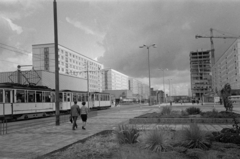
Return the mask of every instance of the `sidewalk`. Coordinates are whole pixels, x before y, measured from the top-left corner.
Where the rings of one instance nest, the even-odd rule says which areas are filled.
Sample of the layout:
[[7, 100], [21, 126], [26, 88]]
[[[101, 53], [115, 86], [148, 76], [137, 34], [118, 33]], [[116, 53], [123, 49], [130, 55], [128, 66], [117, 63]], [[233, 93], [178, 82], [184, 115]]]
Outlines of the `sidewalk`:
[[[143, 106], [137, 107], [133, 110], [120, 110], [119, 107], [111, 108], [117, 110], [111, 113], [103, 112], [97, 114], [99, 115], [88, 119], [86, 130], [81, 130], [81, 123], [78, 119], [78, 129], [74, 131], [71, 128], [71, 122], [63, 123], [59, 126], [55, 126], [54, 123], [45, 125], [44, 127], [35, 126], [30, 128], [23, 129], [13, 133], [1, 136], [0, 137], [0, 159], [33, 159], [39, 156], [41, 156], [57, 150], [66, 146], [93, 135], [104, 130], [111, 130], [115, 129], [118, 124], [123, 123], [128, 124], [128, 119], [135, 117], [148, 112], [154, 112], [159, 111], [159, 105], [152, 106]], [[149, 129], [153, 129], [159, 127], [170, 127], [175, 130], [181, 129], [188, 126], [183, 124], [176, 125], [172, 124], [165, 125], [161, 124], [150, 124], [148, 125], [135, 125], [140, 128]], [[230, 127], [230, 125], [214, 125], [202, 124], [201, 129], [207, 128], [207, 131], [218, 131], [225, 127]]]
[[[125, 122], [129, 119], [147, 112], [153, 108], [150, 107], [142, 106], [130, 112], [127, 110], [120, 110], [113, 113], [106, 113], [102, 112], [98, 114], [99, 115], [88, 119], [86, 130], [81, 130], [81, 122], [82, 121], [78, 120], [78, 129], [74, 131], [71, 128], [72, 124], [68, 122], [66, 123], [61, 123], [60, 126], [55, 126], [54, 123], [48, 124], [44, 127], [34, 126], [30, 128], [23, 129], [6, 135], [0, 136], [0, 159], [32, 159], [43, 155], [59, 149], [95, 134], [104, 130], [112, 130], [120, 123]], [[111, 108], [116, 110], [119, 108]]]

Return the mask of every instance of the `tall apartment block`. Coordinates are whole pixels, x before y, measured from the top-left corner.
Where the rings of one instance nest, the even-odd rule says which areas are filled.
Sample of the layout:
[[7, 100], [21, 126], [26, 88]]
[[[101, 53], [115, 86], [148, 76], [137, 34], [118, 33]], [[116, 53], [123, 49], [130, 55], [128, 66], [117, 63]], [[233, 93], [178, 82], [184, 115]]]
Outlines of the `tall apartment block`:
[[103, 69], [102, 84], [102, 90], [128, 90], [129, 88], [128, 81], [129, 77], [126, 75], [122, 73], [112, 69]]
[[[79, 53], [60, 45], [58, 45], [58, 55], [59, 69], [59, 73], [77, 78], [79, 78], [87, 80], [87, 71], [88, 69], [89, 85], [89, 91], [92, 92], [101, 92], [102, 90], [102, 74], [100, 71], [103, 67], [103, 65], [98, 62], [83, 55]], [[51, 72], [55, 72], [55, 52], [54, 43], [49, 43], [51, 44], [41, 44], [33, 45], [33, 50], [32, 48], [33, 54], [32, 60], [33, 62], [33, 66], [35, 70], [43, 70]]]
[[149, 87], [148, 85], [141, 82], [133, 78], [129, 78], [129, 90], [130, 90], [134, 93], [132, 94], [138, 95], [145, 99], [148, 98], [149, 94]]
[[240, 89], [240, 69], [239, 65], [240, 61], [240, 39], [237, 39], [223, 54], [215, 63], [216, 64], [212, 67], [213, 79], [213, 88], [215, 91], [216, 92], [220, 92], [220, 91], [224, 86], [227, 82], [228, 83], [230, 84], [232, 89]]
[[211, 52], [209, 51], [197, 51], [195, 52], [190, 52], [190, 64], [191, 82], [191, 90], [192, 96], [199, 99], [199, 100], [203, 98], [201, 97], [204, 97], [204, 101], [206, 101], [210, 100], [205, 97], [207, 96], [202, 96], [205, 94], [212, 91], [212, 81], [211, 62]]

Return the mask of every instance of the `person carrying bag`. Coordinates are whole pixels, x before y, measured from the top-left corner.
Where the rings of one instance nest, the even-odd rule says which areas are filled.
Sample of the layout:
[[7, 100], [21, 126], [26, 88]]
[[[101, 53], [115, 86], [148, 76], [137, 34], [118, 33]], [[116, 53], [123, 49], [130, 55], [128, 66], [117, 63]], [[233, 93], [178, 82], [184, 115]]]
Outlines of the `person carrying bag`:
[[77, 106], [77, 101], [74, 101], [74, 105], [70, 107], [72, 108], [71, 109], [70, 122], [73, 123], [72, 130], [75, 130], [77, 127], [77, 122], [76, 124], [77, 119], [81, 112], [80, 113], [80, 109], [78, 105]]

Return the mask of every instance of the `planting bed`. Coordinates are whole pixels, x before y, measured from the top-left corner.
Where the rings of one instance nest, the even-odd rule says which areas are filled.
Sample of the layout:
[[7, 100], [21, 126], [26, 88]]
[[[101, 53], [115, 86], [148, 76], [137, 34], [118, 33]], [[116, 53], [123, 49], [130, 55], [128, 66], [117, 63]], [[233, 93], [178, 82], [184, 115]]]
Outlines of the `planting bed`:
[[171, 124], [177, 123], [181, 124], [182, 123], [205, 123], [230, 124], [233, 122], [233, 115], [236, 119], [236, 120], [240, 121], [240, 115], [232, 112], [211, 112], [213, 111], [207, 112], [203, 112], [199, 114], [195, 115], [182, 114], [180, 111], [173, 111], [169, 114], [161, 115], [163, 114], [154, 112], [152, 113], [148, 113], [134, 118], [129, 120], [129, 123], [132, 124], [142, 124], [161, 123], [173, 123]]
[[158, 130], [162, 132], [160, 136], [155, 136], [155, 140], [159, 140], [159, 144], [166, 148], [165, 151], [152, 151], [148, 149], [144, 146], [145, 141], [149, 136], [149, 131], [140, 131], [140, 135], [138, 139], [139, 142], [134, 144], [119, 144], [117, 139], [114, 133], [101, 134], [94, 137], [90, 138], [83, 142], [76, 143], [64, 149], [55, 152], [45, 156], [39, 157], [36, 159], [73, 159], [77, 158], [82, 159], [135, 159], [133, 158], [142, 159], [155, 159], [159, 158], [170, 159], [187, 159], [191, 158], [208, 159], [235, 159], [240, 158], [240, 146], [233, 144], [228, 144], [217, 142], [212, 142], [211, 148], [207, 150], [203, 150], [198, 148], [188, 148], [181, 146], [172, 146], [168, 148], [164, 146], [171, 143], [173, 144], [179, 141], [182, 137], [182, 131], [173, 132]]

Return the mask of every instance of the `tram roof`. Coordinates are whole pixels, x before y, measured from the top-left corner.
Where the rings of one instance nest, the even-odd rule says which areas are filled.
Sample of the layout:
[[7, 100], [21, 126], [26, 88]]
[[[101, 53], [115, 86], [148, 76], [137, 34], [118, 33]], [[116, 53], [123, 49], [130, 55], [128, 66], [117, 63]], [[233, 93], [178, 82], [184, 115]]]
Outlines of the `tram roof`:
[[0, 83], [0, 88], [7, 88], [18, 89], [22, 89], [37, 90], [45, 90], [52, 91], [52, 89], [51, 89], [46, 86], [29, 85], [27, 83], [26, 85], [17, 83], [12, 83], [8, 82], [6, 83]]

